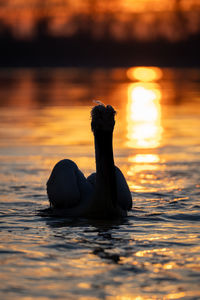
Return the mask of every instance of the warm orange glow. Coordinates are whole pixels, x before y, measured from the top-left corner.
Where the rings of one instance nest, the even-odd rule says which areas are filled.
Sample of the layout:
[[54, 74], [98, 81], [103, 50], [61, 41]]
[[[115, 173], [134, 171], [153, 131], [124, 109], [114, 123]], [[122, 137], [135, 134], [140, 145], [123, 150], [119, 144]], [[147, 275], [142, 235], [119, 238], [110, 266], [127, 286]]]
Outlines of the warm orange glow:
[[81, 282], [77, 285], [81, 288], [84, 289], [90, 289], [91, 288], [91, 284], [86, 282]]
[[135, 253], [135, 256], [140, 257], [149, 257], [153, 255], [153, 253], [159, 254], [168, 253], [169, 250], [166, 248], [161, 248], [159, 249], [145, 250], [139, 251]]
[[173, 293], [166, 296], [166, 299], [180, 299], [184, 297], [185, 297], [186, 293], [184, 292], [180, 292], [178, 293]]
[[132, 119], [136, 121], [157, 121], [159, 112], [157, 106], [151, 104], [158, 102], [160, 99], [161, 95], [159, 90], [154, 88], [150, 89], [149, 88], [142, 85], [135, 86], [135, 85], [131, 87], [130, 96], [133, 101], [131, 105], [132, 115]]
[[113, 297], [114, 296], [110, 296], [109, 295], [108, 300], [142, 300], [147, 299], [141, 296], [127, 295], [122, 294], [124, 295], [116, 295]]
[[156, 154], [138, 154], [136, 155], [128, 158], [128, 161], [136, 163], [158, 163], [160, 160], [159, 156]]
[[137, 84], [132, 84], [129, 86], [128, 93], [127, 119], [127, 130], [128, 146], [132, 148], [154, 148], [158, 147], [160, 143], [162, 130], [161, 125], [161, 110], [160, 103], [161, 93], [158, 85], [154, 84], [146, 83], [139, 83]]
[[[1, 1], [0, 12], [0, 20], [11, 27], [15, 36], [20, 37], [27, 37], [34, 36], [37, 22], [45, 18], [49, 18], [48, 31], [54, 35], [62, 35], [69, 36], [77, 33], [81, 27], [85, 27], [96, 36], [100, 36], [103, 31], [105, 35], [105, 20], [110, 26], [109, 31], [115, 37], [121, 39], [134, 37], [146, 39], [158, 37], [161, 35], [171, 40], [175, 40], [184, 37], [184, 34], [193, 34], [199, 31], [199, 15], [200, 7], [199, 0], [183, 0], [179, 1], [155, 0], [121, 0], [115, 1], [113, 6], [113, 1], [83, 1], [79, 0], [73, 1], [57, 1], [53, 0], [43, 1], [33, 0], [29, 1], [21, 0], [13, 1]], [[180, 32], [180, 26], [183, 25], [183, 19], [179, 17], [182, 13], [186, 14], [187, 22], [184, 22], [184, 30]], [[93, 20], [93, 26], [87, 27], [85, 20]], [[137, 22], [135, 22], [135, 13], [137, 18]], [[194, 18], [194, 10], [197, 14]], [[131, 27], [134, 30], [126, 30]], [[110, 22], [113, 18], [114, 22]]]
[[160, 68], [154, 67], [132, 67], [134, 68], [129, 68], [127, 71], [127, 77], [132, 80], [136, 80], [134, 79], [141, 81], [145, 81], [145, 82], [158, 80], [162, 78], [162, 72]]

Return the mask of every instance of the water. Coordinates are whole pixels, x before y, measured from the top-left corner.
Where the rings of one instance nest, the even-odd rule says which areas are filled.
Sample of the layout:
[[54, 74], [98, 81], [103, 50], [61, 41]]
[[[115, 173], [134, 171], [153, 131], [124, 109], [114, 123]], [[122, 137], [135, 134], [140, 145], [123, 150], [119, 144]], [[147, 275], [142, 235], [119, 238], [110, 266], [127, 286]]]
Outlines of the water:
[[[0, 233], [1, 237], [0, 254], [1, 273], [0, 275], [1, 299], [105, 299], [136, 300], [149, 299], [200, 299], [199, 281], [200, 277], [200, 147], [199, 139], [200, 117], [200, 70], [178, 70], [172, 69], [146, 70], [145, 77], [138, 77], [134, 70], [117, 69], [113, 70], [97, 70], [60, 69], [56, 70], [5, 70], [0, 72], [0, 166], [1, 170], [0, 181]], [[95, 169], [94, 161], [93, 138], [90, 129], [90, 111], [93, 99], [99, 99], [114, 106], [118, 112], [117, 116], [114, 140], [115, 160], [127, 179], [133, 196], [133, 209], [125, 220], [108, 222], [55, 218], [38, 212], [48, 207], [45, 185], [53, 165], [62, 158], [72, 158], [87, 176]]]

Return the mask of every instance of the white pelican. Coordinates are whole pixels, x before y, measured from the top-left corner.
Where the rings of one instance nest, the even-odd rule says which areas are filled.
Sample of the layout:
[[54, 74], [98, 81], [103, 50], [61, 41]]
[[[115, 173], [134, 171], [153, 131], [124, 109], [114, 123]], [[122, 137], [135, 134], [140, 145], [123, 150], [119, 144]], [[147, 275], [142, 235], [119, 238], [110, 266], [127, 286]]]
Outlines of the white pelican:
[[132, 199], [130, 191], [126, 181], [120, 169], [114, 165], [113, 148], [112, 142], [113, 138], [113, 133], [115, 122], [115, 111], [111, 105], [98, 104], [91, 110], [91, 128], [94, 133], [96, 165], [96, 173], [91, 174], [87, 179], [85, 177], [74, 162], [68, 159], [61, 160], [55, 165], [47, 182], [47, 192], [51, 208], [58, 210], [68, 217], [80, 217], [106, 219], [126, 216], [128, 210], [131, 210], [132, 206]]

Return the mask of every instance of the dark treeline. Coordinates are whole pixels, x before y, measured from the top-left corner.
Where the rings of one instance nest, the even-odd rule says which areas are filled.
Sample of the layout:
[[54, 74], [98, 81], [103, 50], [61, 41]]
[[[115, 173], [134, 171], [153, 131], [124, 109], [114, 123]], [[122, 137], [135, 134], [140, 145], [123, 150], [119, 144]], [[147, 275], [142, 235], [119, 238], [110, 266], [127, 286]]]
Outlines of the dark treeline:
[[171, 42], [161, 37], [147, 41], [143, 41], [136, 39], [116, 40], [110, 34], [105, 35], [99, 39], [94, 38], [89, 32], [79, 30], [74, 36], [62, 37], [51, 36], [46, 29], [47, 23], [44, 19], [37, 26], [37, 31], [34, 38], [26, 39], [16, 39], [12, 34], [11, 30], [3, 24], [0, 24], [0, 67], [126, 67], [136, 65], [154, 65], [180, 67], [184, 66], [195, 67], [200, 67], [200, 32], [178, 41]]

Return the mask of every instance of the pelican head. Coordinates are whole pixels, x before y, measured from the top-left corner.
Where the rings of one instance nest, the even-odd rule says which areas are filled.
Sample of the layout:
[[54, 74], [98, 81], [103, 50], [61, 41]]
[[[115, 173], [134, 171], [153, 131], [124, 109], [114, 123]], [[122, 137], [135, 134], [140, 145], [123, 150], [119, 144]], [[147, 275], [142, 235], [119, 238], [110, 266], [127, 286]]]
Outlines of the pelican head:
[[99, 130], [102, 130], [108, 132], [112, 132], [114, 128], [115, 122], [115, 116], [116, 112], [112, 106], [109, 105], [105, 106], [102, 102], [101, 104], [94, 106], [92, 110], [91, 111], [91, 117], [92, 121], [91, 122], [91, 126], [93, 133], [94, 133]]

